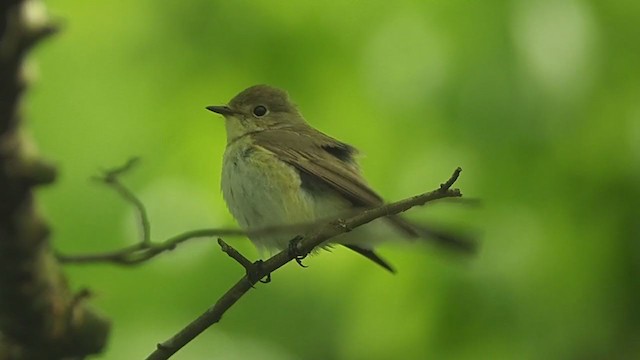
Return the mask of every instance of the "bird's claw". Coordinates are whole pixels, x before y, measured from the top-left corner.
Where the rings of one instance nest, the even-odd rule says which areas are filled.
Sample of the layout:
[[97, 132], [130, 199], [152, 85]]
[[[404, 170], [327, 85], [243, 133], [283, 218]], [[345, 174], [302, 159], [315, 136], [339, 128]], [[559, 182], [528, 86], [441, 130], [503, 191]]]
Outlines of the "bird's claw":
[[260, 278], [260, 273], [262, 272], [262, 268], [263, 260], [256, 260], [251, 267], [246, 268], [246, 274], [248, 279], [252, 285], [258, 282], [265, 283], [265, 284], [271, 282], [271, 273], [267, 274], [265, 278]]
[[309, 266], [302, 264], [302, 260], [306, 258], [307, 254], [301, 255], [298, 252], [298, 247], [297, 249], [298, 244], [303, 238], [302, 236], [298, 235], [289, 242], [288, 249], [289, 255], [295, 260], [298, 265], [304, 268], [308, 267]]
[[303, 268], [307, 268], [308, 266], [303, 264], [302, 261], [305, 257], [306, 259], [306, 255], [302, 256], [296, 256], [294, 259], [298, 265], [302, 267]]

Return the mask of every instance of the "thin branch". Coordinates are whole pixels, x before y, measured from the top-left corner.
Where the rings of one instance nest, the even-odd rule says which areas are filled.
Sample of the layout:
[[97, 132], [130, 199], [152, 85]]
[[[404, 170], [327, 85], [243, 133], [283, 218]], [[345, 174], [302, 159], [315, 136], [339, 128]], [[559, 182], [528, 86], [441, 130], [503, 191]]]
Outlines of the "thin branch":
[[121, 265], [136, 265], [148, 260], [164, 252], [173, 250], [180, 244], [188, 240], [200, 238], [208, 238], [222, 236], [241, 236], [245, 234], [243, 231], [232, 229], [199, 229], [185, 232], [172, 237], [160, 243], [153, 243], [150, 239], [147, 244], [143, 240], [136, 244], [117, 250], [110, 252], [103, 252], [90, 254], [72, 255], [67, 255], [58, 253], [57, 257], [60, 262], [68, 264], [82, 264], [111, 263]]
[[251, 283], [254, 284], [259, 281], [263, 283], [268, 283], [272, 280], [270, 274], [267, 274], [266, 279], [262, 281], [262, 277], [260, 275], [260, 269], [263, 262], [259, 260], [253, 263], [238, 251], [230, 245], [225, 242], [220, 238], [218, 238], [218, 243], [220, 246], [222, 251], [241, 265], [245, 270], [248, 278]]
[[[126, 165], [117, 168], [112, 171], [106, 171], [103, 176], [94, 178], [113, 188], [128, 202], [133, 204], [141, 223], [141, 240], [135, 244], [116, 250], [112, 251], [73, 255], [58, 253], [56, 255], [59, 262], [66, 264], [86, 264], [107, 263], [119, 265], [138, 265], [165, 252], [174, 250], [179, 245], [189, 240], [207, 238], [230, 237], [247, 237], [259, 235], [270, 235], [285, 234], [293, 232], [302, 233], [328, 222], [333, 219], [327, 219], [314, 222], [273, 226], [246, 231], [235, 229], [217, 228], [192, 230], [181, 233], [159, 242], [152, 241], [150, 233], [150, 223], [144, 205], [132, 192], [121, 183], [117, 177], [125, 173], [123, 169], [131, 169], [131, 166]], [[352, 214], [358, 214], [361, 212], [357, 211]]]
[[[110, 263], [120, 265], [138, 265], [159, 255], [165, 252], [173, 250], [179, 245], [189, 240], [201, 238], [210, 238], [234, 236], [247, 236], [257, 234], [277, 234], [298, 229], [307, 230], [318, 223], [313, 223], [309, 224], [300, 224], [288, 226], [276, 226], [259, 229], [248, 232], [238, 229], [201, 229], [188, 231], [169, 238], [161, 242], [154, 242], [149, 238], [148, 242], [142, 240], [136, 244], [113, 251], [88, 254], [73, 255], [69, 255], [58, 253], [56, 258], [61, 262], [67, 264], [83, 264]], [[143, 233], [143, 239], [147, 238]]]
[[135, 244], [113, 251], [74, 255], [56, 254], [58, 261], [67, 264], [84, 264], [107, 263], [119, 265], [138, 265], [167, 251], [171, 251], [184, 242], [194, 239], [236, 236], [274, 235], [294, 232], [303, 233], [324, 223], [329, 221], [330, 219], [307, 223], [272, 226], [245, 231], [238, 229], [197, 229], [178, 234], [160, 242], [153, 242], [151, 236], [151, 226], [145, 206], [139, 198], [121, 182], [120, 177], [133, 169], [139, 162], [139, 158], [132, 158], [123, 165], [110, 169], [104, 170], [102, 174], [93, 178], [95, 180], [115, 190], [124, 200], [133, 205], [140, 223], [141, 231], [141, 240]]
[[440, 189], [445, 191], [449, 189], [456, 182], [460, 175], [462, 171], [462, 167], [457, 167], [451, 177], [444, 183], [440, 185]]
[[142, 235], [142, 245], [150, 245], [151, 239], [150, 224], [145, 206], [130, 190], [119, 181], [119, 176], [132, 170], [139, 162], [139, 158], [135, 157], [130, 159], [122, 166], [112, 169], [104, 171], [103, 176], [97, 177], [95, 179], [113, 187], [124, 199], [132, 204], [137, 212], [141, 227]]
[[220, 238], [218, 238], [218, 243], [220, 246], [222, 251], [228, 255], [242, 266], [248, 271], [254, 264], [234, 248], [225, 242]]
[[216, 304], [173, 337], [159, 345], [147, 359], [167, 359], [211, 325], [219, 321], [223, 314], [258, 281], [268, 282], [271, 273], [292, 260], [306, 256], [316, 247], [327, 240], [342, 233], [350, 231], [378, 218], [398, 214], [416, 206], [440, 199], [461, 198], [460, 190], [451, 188], [460, 175], [461, 169], [457, 168], [449, 179], [436, 190], [396, 202], [358, 212], [332, 221], [324, 220], [313, 223], [275, 226], [252, 230], [248, 232], [236, 229], [203, 229], [187, 231], [160, 242], [153, 242], [150, 233], [150, 225], [146, 209], [140, 200], [125, 186], [120, 181], [119, 177], [132, 169], [137, 163], [138, 159], [132, 159], [122, 166], [106, 171], [97, 179], [111, 187], [135, 208], [141, 224], [141, 240], [136, 244], [111, 252], [77, 255], [57, 255], [60, 262], [82, 264], [101, 262], [123, 265], [134, 265], [147, 261], [164, 252], [173, 250], [182, 243], [191, 239], [230, 236], [246, 236], [297, 232], [308, 233], [288, 249], [280, 252], [267, 260], [253, 263], [218, 237], [218, 243], [223, 251], [241, 265], [247, 274], [242, 278], [218, 300]]
[[[306, 255], [328, 239], [361, 226], [381, 217], [398, 214], [412, 208], [438, 199], [452, 197], [462, 197], [461, 192], [457, 189], [450, 189], [460, 175], [461, 169], [457, 168], [452, 176], [436, 190], [375, 208], [367, 210], [345, 219], [339, 219], [323, 225], [310, 233], [295, 244], [295, 251], [283, 250], [260, 264], [255, 270], [253, 279], [264, 277], [298, 257]], [[163, 360], [169, 358], [210, 326], [220, 321], [224, 313], [252, 288], [255, 282], [251, 280], [248, 274], [243, 277], [232, 287], [212, 306], [196, 319], [169, 339], [157, 345], [156, 349], [148, 356], [146, 360]]]
[[[136, 244], [113, 251], [89, 254], [73, 255], [57, 254], [57, 258], [60, 262], [68, 264], [72, 263], [77, 264], [111, 263], [121, 265], [137, 265], [164, 252], [173, 250], [181, 243], [191, 239], [225, 236], [245, 236], [246, 232], [235, 229], [203, 229], [188, 231], [174, 236], [161, 242], [156, 243], [152, 242], [150, 222], [144, 204], [120, 181], [120, 177], [133, 169], [139, 162], [139, 158], [132, 158], [121, 166], [105, 170], [102, 175], [92, 178], [115, 190], [123, 199], [133, 205], [139, 219], [141, 228], [141, 240]], [[277, 230], [274, 226], [273, 230]]]

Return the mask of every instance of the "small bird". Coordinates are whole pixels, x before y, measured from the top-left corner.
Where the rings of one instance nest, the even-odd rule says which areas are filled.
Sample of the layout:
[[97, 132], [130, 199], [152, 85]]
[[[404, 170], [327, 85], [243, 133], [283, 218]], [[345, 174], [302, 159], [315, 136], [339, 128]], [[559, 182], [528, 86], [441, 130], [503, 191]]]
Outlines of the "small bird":
[[[320, 223], [356, 213], [365, 209], [379, 206], [384, 203], [381, 197], [369, 187], [360, 172], [356, 159], [357, 150], [353, 146], [337, 140], [310, 126], [290, 99], [285, 91], [266, 85], [257, 85], [248, 88], [233, 98], [228, 105], [206, 107], [210, 111], [223, 115], [225, 121], [227, 144], [223, 159], [221, 183], [223, 197], [231, 213], [260, 252], [288, 249], [290, 240], [297, 235], [296, 231], [272, 233], [251, 232], [251, 230], [287, 225]], [[383, 239], [422, 238], [464, 251], [473, 250], [473, 243], [461, 237], [410, 223], [398, 215], [378, 219], [368, 224], [328, 240], [327, 247], [333, 244], [342, 245], [364, 256], [390, 271], [395, 272], [390, 264], [375, 253], [374, 246]]]

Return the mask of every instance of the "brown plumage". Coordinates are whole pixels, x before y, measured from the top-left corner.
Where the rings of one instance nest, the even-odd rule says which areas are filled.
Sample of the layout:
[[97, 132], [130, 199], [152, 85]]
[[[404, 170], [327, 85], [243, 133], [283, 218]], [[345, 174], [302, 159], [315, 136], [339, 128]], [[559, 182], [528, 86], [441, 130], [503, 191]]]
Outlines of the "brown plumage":
[[[227, 120], [228, 152], [246, 152], [253, 162], [252, 168], [258, 166], [267, 170], [263, 171], [265, 177], [280, 178], [280, 173], [272, 173], [270, 165], [264, 161], [280, 161], [289, 165], [298, 172], [300, 187], [299, 191], [309, 193], [311, 197], [325, 202], [322, 212], [326, 212], [326, 203], [332, 204], [331, 199], [338, 200], [334, 213], [325, 215], [342, 216], [345, 210], [354, 210], [376, 207], [384, 203], [381, 197], [369, 187], [360, 173], [355, 157], [357, 150], [352, 146], [337, 140], [309, 126], [297, 109], [289, 100], [285, 92], [265, 85], [258, 85], [244, 91], [231, 100], [228, 106], [214, 106], [207, 109], [223, 114]], [[406, 237], [432, 239], [444, 245], [469, 252], [474, 244], [467, 239], [444, 232], [411, 224], [398, 215], [384, 219]], [[391, 271], [392, 267], [371, 249], [361, 246], [366, 243], [343, 242], [342, 244]], [[226, 199], [235, 217], [247, 217], [246, 211], [259, 212], [253, 207], [243, 205], [244, 210], [238, 208], [237, 204], [229, 204], [230, 199]], [[233, 186], [233, 181], [241, 181], [245, 179], [232, 175], [237, 171], [230, 167], [226, 173], [229, 178], [226, 182]], [[271, 200], [274, 207], [283, 206], [275, 200]], [[271, 189], [266, 178], [264, 188]], [[264, 160], [258, 164], [254, 161], [259, 158]], [[282, 219], [283, 223], [287, 223], [287, 219]]]

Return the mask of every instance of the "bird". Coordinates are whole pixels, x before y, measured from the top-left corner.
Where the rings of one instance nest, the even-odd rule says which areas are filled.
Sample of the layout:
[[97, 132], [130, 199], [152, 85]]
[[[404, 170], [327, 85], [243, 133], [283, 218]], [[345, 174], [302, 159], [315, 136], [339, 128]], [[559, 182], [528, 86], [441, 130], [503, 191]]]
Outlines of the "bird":
[[[358, 150], [353, 146], [329, 136], [308, 124], [285, 90], [263, 84], [249, 87], [238, 94], [226, 105], [206, 106], [207, 109], [224, 117], [227, 142], [222, 164], [221, 187], [223, 197], [231, 214], [261, 253], [285, 250], [300, 229], [292, 229], [288, 232], [262, 232], [252, 230], [299, 224], [315, 224], [349, 215], [384, 204], [384, 200], [368, 184], [361, 172], [357, 160]], [[430, 240], [450, 248], [466, 252], [473, 252], [473, 242], [456, 234], [412, 223], [398, 215], [381, 218], [328, 240], [321, 246], [328, 249], [338, 244], [354, 251], [393, 273], [395, 268], [374, 250], [382, 240], [401, 238]]]

